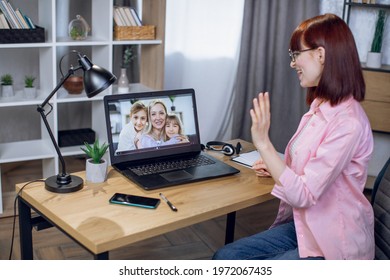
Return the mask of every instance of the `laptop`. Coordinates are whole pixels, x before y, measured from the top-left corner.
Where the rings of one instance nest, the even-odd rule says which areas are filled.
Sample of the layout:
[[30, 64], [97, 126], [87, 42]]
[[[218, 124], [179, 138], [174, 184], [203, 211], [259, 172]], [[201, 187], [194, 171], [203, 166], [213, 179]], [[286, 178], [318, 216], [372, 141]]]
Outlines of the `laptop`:
[[[181, 89], [177, 90], [170, 90], [109, 95], [104, 97], [104, 106], [111, 165], [122, 174], [145, 190], [151, 190], [181, 184], [236, 174], [239, 170], [204, 153], [201, 148], [195, 94], [194, 89]], [[132, 115], [138, 122], [131, 122], [130, 112], [133, 107], [142, 105], [151, 110], [150, 116], [141, 110]]]

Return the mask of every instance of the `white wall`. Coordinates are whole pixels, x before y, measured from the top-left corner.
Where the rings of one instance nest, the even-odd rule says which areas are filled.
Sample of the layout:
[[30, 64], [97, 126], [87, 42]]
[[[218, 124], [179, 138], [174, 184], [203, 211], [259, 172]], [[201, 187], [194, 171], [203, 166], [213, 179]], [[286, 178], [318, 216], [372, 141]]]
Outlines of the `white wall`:
[[200, 134], [202, 143], [213, 140], [225, 140], [215, 138], [224, 118], [222, 113], [226, 111], [236, 73], [239, 51], [244, 0], [167, 0], [165, 60], [165, 89], [180, 88], [193, 88], [196, 92]]

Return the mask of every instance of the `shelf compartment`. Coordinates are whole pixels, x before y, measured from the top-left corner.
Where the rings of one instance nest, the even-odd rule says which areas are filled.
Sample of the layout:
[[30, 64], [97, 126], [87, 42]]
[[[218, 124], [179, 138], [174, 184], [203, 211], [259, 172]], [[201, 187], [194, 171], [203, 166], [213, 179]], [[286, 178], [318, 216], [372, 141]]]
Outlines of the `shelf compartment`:
[[0, 107], [25, 106], [38, 105], [42, 103], [45, 99], [47, 97], [42, 92], [41, 90], [37, 90], [37, 97], [34, 99], [28, 99], [24, 97], [24, 94], [22, 90], [17, 90], [19, 91], [15, 91], [15, 95], [12, 97], [4, 98], [0, 98]]
[[17, 162], [42, 159], [54, 158], [56, 154], [52, 142], [47, 140], [32, 140], [30, 141], [23, 141], [8, 143], [4, 143], [0, 144], [0, 164], [13, 162]]

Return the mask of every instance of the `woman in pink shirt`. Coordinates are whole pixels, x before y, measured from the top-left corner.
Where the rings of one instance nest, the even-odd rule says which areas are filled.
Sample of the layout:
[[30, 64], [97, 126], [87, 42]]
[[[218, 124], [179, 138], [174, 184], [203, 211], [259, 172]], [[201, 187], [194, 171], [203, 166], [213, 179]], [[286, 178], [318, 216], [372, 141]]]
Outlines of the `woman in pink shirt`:
[[374, 259], [374, 219], [371, 205], [363, 193], [367, 175], [368, 164], [373, 150], [373, 138], [370, 124], [359, 102], [364, 99], [365, 85], [357, 51], [352, 33], [345, 22], [334, 14], [326, 14], [303, 21], [292, 34], [289, 53], [291, 60], [290, 66], [297, 71], [301, 87], [307, 88], [307, 103], [311, 105], [309, 111], [303, 116], [296, 132], [285, 149], [285, 161], [281, 160], [270, 140], [268, 133], [270, 125], [270, 106], [268, 92], [261, 93], [253, 101], [253, 108], [250, 113], [252, 120], [251, 130], [253, 143], [263, 157], [252, 166], [258, 176], [272, 176], [275, 182], [272, 194], [281, 200], [277, 217], [270, 229], [227, 245], [215, 253], [214, 259]]

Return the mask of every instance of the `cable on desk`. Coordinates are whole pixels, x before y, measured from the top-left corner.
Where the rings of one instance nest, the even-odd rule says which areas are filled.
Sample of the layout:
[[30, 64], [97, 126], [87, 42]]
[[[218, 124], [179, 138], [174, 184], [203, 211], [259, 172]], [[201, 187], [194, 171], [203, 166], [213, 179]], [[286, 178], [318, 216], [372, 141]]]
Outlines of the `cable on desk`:
[[16, 203], [18, 199], [20, 194], [25, 187], [30, 184], [36, 182], [45, 182], [45, 180], [41, 179], [37, 179], [39, 180], [35, 180], [28, 182], [24, 185], [21, 188], [16, 195], [14, 202], [14, 207], [13, 224], [12, 233], [10, 251], [9, 256], [9, 260], [13, 259], [12, 258], [12, 255], [14, 239], [15, 232], [16, 216]]

